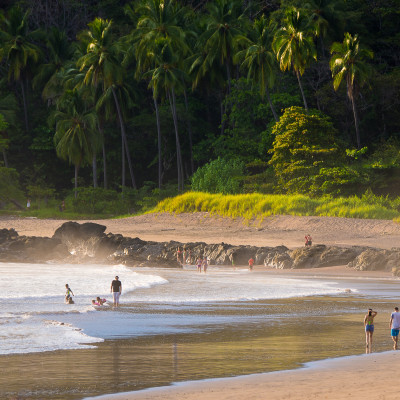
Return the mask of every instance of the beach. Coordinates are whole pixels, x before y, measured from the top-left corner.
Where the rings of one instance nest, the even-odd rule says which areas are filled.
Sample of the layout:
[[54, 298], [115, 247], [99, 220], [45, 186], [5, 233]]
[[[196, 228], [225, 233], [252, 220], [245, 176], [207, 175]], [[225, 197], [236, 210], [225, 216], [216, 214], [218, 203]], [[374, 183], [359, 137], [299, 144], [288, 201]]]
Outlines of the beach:
[[[348, 269], [343, 266], [296, 270], [276, 270], [258, 266], [251, 274], [244, 267], [233, 268], [211, 267], [208, 276], [199, 275], [193, 270], [152, 269], [118, 270], [131, 293], [125, 297], [124, 308], [118, 313], [88, 311], [78, 303], [76, 311], [65, 314], [58, 309], [42, 310], [52, 322], [49, 332], [69, 324], [88, 337], [87, 343], [80, 345], [80, 338], [68, 337], [69, 348], [57, 342], [45, 343], [49, 348], [27, 353], [0, 355], [0, 365], [5, 372], [0, 379], [0, 398], [61, 399], [65, 398], [140, 399], [232, 399], [245, 397], [251, 399], [313, 399], [369, 398], [396, 399], [391, 372], [399, 360], [397, 352], [390, 351], [392, 346], [387, 324], [393, 307], [400, 302], [400, 281], [388, 272], [376, 271], [362, 272]], [[384, 248], [397, 247], [400, 237], [400, 227], [391, 221], [359, 220], [313, 217], [275, 217], [261, 221], [246, 221], [217, 218], [204, 214], [186, 215], [147, 215], [116, 220], [92, 221], [108, 226], [106, 231], [147, 240], [163, 241], [168, 240], [218, 242], [240, 244], [302, 246], [304, 233], [311, 233], [315, 243], [343, 245], [368, 245]], [[65, 221], [9, 218], [1, 217], [0, 228], [15, 228], [19, 234], [49, 236]], [[369, 305], [377, 309], [374, 353], [365, 355], [362, 317]], [[101, 290], [100, 278], [110, 273], [98, 267], [93, 267], [98, 279], [86, 293], [88, 300], [92, 292]], [[119, 325], [118, 336], [106, 327], [116, 323], [116, 316]], [[37, 316], [28, 309], [33, 325], [38, 323]], [[60, 271], [66, 275], [73, 267], [63, 266]], [[85, 271], [84, 279], [89, 279], [91, 271]], [[261, 290], [268, 287], [267, 296]]]

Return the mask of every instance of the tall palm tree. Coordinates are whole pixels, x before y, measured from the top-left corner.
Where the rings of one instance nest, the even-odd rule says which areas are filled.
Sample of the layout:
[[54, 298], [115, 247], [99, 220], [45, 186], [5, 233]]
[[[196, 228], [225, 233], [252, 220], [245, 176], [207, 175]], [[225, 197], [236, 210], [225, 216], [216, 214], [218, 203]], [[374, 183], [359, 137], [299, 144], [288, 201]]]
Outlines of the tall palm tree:
[[57, 155], [61, 158], [67, 160], [75, 166], [75, 197], [77, 197], [78, 177], [79, 168], [85, 164], [91, 162], [96, 138], [95, 131], [97, 123], [97, 116], [93, 109], [88, 109], [83, 99], [82, 94], [76, 89], [71, 92], [67, 92], [63, 98], [58, 101], [57, 110], [51, 115], [50, 122], [56, 122], [56, 131], [54, 139]]
[[[119, 49], [115, 37], [112, 32], [112, 21], [97, 18], [87, 25], [90, 28], [81, 35], [81, 39], [87, 42], [87, 47], [86, 54], [78, 59], [77, 64], [80, 70], [84, 72], [84, 84], [96, 87], [100, 83], [104, 92], [110, 88], [115, 103], [121, 132], [122, 145], [128, 164], [133, 188], [137, 189], [131, 161], [126, 134], [125, 125], [122, 112], [117, 93], [117, 86], [122, 84], [125, 72], [118, 57]], [[122, 186], [125, 185], [123, 180]]]
[[250, 80], [259, 85], [260, 92], [262, 97], [266, 94], [275, 121], [278, 121], [278, 117], [270, 97], [269, 88], [273, 87], [276, 75], [275, 69], [276, 62], [275, 57], [271, 49], [271, 40], [269, 30], [269, 23], [263, 15], [262, 17], [254, 21], [252, 30], [246, 42], [246, 49], [238, 52], [235, 57], [239, 60], [242, 60], [241, 69], [247, 71], [247, 79]]
[[[157, 44], [159, 40], [167, 39], [174, 53], [180, 54], [183, 59], [190, 51], [186, 41], [186, 36], [189, 31], [184, 29], [182, 25], [187, 10], [179, 5], [175, 0], [141, 0], [135, 9], [128, 5], [125, 9], [126, 13], [134, 23], [136, 21], [136, 28], [131, 34], [129, 40], [131, 46], [127, 53], [128, 60], [134, 53], [136, 64], [136, 78], [142, 78], [147, 71], [152, 70], [158, 65], [158, 59], [159, 55], [155, 49], [159, 47]], [[158, 151], [158, 185], [161, 189], [162, 181], [162, 164], [161, 127], [157, 92], [154, 85], [150, 85], [153, 93], [153, 98], [156, 116]], [[145, 76], [149, 77], [149, 73]]]
[[159, 58], [158, 59], [158, 64], [154, 69], [147, 72], [145, 76], [151, 77], [149, 86], [153, 89], [155, 98], [157, 98], [162, 90], [165, 94], [169, 101], [174, 124], [176, 144], [178, 180], [178, 190], [184, 190], [184, 179], [182, 158], [178, 127], [178, 121], [176, 107], [176, 90], [182, 90], [185, 77], [184, 72], [178, 68], [178, 62], [177, 55], [173, 53], [169, 39], [161, 39], [157, 41]]
[[281, 27], [276, 33], [273, 42], [273, 48], [282, 71], [293, 69], [296, 75], [306, 111], [308, 111], [308, 107], [301, 82], [300, 78], [312, 59], [316, 59], [317, 56], [313, 38], [311, 21], [304, 13], [297, 9], [291, 8], [286, 11], [286, 15], [284, 19]]
[[353, 35], [346, 33], [342, 43], [336, 42], [332, 44], [331, 51], [332, 56], [330, 62], [330, 66], [332, 73], [334, 90], [338, 89], [343, 79], [346, 79], [348, 97], [352, 104], [356, 135], [357, 145], [360, 150], [361, 144], [359, 126], [359, 122], [356, 104], [356, 98], [361, 87], [366, 83], [370, 70], [369, 66], [365, 60], [373, 58], [373, 51], [361, 46], [357, 35]]
[[34, 43], [34, 39], [41, 36], [39, 31], [29, 32], [28, 22], [29, 11], [23, 12], [20, 7], [14, 7], [9, 11], [7, 15], [0, 14], [0, 61], [5, 60], [8, 67], [8, 81], [17, 81], [20, 85], [22, 95], [24, 116], [25, 127], [27, 134], [29, 131], [28, 108], [26, 89], [27, 89], [28, 70], [39, 60], [41, 53], [39, 48]]

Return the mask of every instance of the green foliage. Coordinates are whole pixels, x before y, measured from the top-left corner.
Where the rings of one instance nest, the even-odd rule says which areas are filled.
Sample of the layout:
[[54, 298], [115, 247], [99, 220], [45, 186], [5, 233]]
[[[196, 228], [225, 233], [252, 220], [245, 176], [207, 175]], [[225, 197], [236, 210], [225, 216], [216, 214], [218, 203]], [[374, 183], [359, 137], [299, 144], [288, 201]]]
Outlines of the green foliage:
[[243, 175], [245, 166], [243, 162], [232, 159], [225, 159], [219, 158], [198, 169], [193, 176], [191, 182], [192, 186], [192, 190], [198, 191], [202, 191], [210, 193], [240, 193], [240, 182], [239, 177]]
[[393, 202], [386, 203], [381, 199], [375, 199], [370, 196], [362, 198], [355, 196], [345, 198], [341, 197], [337, 198], [325, 197], [317, 199], [298, 194], [294, 195], [272, 195], [252, 194], [230, 195], [189, 192], [173, 198], [168, 198], [159, 203], [151, 212], [185, 213], [190, 212], [208, 212], [215, 215], [234, 218], [239, 217], [247, 219], [261, 219], [273, 215], [290, 215], [305, 216], [310, 215], [355, 218], [388, 219], [399, 217], [399, 212], [395, 206], [399, 203]]
[[24, 196], [18, 184], [19, 176], [16, 170], [11, 168], [0, 167], [0, 200], [6, 203], [18, 201], [19, 202], [23, 201]]
[[311, 189], [315, 194], [318, 190], [314, 181], [315, 176], [319, 174], [321, 169], [333, 167], [339, 162], [342, 156], [339, 148], [335, 141], [336, 131], [328, 117], [315, 110], [311, 110], [308, 114], [301, 107], [292, 107], [285, 110], [283, 115], [273, 128], [273, 132], [275, 136], [270, 163], [273, 167], [278, 181], [278, 190], [285, 191], [289, 193], [308, 193]]

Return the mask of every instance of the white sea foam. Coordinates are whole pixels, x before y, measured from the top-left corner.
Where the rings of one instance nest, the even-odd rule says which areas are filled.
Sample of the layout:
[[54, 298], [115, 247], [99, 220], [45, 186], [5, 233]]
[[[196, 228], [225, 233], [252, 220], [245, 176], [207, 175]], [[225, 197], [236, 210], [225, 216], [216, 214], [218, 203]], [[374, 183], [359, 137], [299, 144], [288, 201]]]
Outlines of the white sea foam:
[[[127, 293], [126, 298], [132, 292], [140, 288], [148, 288], [154, 285], [168, 283], [165, 279], [155, 275], [137, 273], [122, 265], [113, 266], [93, 265], [60, 265], [38, 264], [14, 264], [0, 263], [0, 274], [2, 278], [0, 282], [0, 354], [36, 352], [49, 351], [63, 349], [77, 349], [103, 340], [103, 338], [95, 335], [91, 337], [81, 330], [73, 321], [69, 324], [62, 321], [67, 314], [77, 319], [79, 315], [96, 312], [91, 306], [91, 300], [97, 296], [104, 297], [110, 299], [110, 284], [117, 274], [123, 283], [123, 293]], [[75, 295], [75, 304], [70, 305], [64, 304], [65, 286], [67, 282]], [[122, 305], [124, 301], [124, 295], [121, 300]]]

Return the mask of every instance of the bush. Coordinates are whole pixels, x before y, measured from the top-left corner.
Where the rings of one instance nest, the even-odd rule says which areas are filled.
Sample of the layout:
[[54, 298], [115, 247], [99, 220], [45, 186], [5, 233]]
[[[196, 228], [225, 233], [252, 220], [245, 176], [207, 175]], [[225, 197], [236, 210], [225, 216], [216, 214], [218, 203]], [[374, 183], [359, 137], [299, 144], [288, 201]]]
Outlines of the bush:
[[216, 160], [212, 161], [200, 168], [193, 174], [191, 182], [192, 186], [192, 190], [210, 193], [215, 193], [232, 194], [241, 192], [240, 176], [244, 174], [245, 168], [245, 164], [240, 161], [231, 159], [229, 160], [219, 158]]

